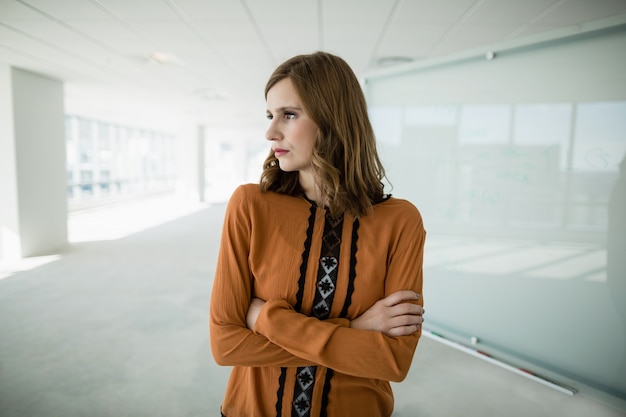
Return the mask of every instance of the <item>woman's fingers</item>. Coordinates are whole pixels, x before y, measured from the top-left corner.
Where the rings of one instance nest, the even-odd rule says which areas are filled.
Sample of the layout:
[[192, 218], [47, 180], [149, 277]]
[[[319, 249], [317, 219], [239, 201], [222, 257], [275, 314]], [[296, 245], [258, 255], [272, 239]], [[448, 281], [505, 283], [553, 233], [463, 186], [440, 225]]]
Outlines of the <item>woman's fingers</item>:
[[403, 302], [405, 303], [398, 304], [388, 308], [387, 311], [390, 317], [405, 315], [422, 315], [424, 310], [422, 306], [413, 303]]
[[392, 337], [408, 335], [415, 333], [419, 330], [423, 322], [422, 316], [412, 315], [404, 315], [402, 316], [394, 317], [389, 323], [389, 327], [383, 332], [387, 335]]
[[413, 291], [407, 290], [401, 290], [396, 292], [389, 295], [382, 300], [385, 306], [390, 307], [405, 301], [413, 301], [419, 299], [420, 295]]
[[420, 325], [423, 323], [423, 319], [421, 315], [410, 315], [406, 314], [408, 315], [403, 315], [394, 317], [389, 320], [389, 328], [399, 327], [406, 326]]
[[393, 328], [386, 332], [384, 333], [388, 336], [392, 337], [405, 336], [410, 335], [418, 331], [420, 327], [419, 325], [413, 325], [411, 326], [405, 326], [397, 327]]
[[421, 297], [413, 291], [407, 290], [402, 290], [391, 294], [377, 302], [366, 311], [362, 315], [351, 321], [350, 327], [359, 329], [379, 331], [387, 335], [392, 337], [412, 334], [418, 331], [423, 321], [422, 317], [424, 310], [421, 306], [414, 302]]
[[388, 318], [387, 319], [384, 333], [388, 336], [395, 337], [409, 335], [418, 332], [423, 322], [423, 316], [424, 310], [422, 306], [409, 302], [419, 299], [419, 295], [411, 291], [398, 291], [383, 299], [383, 303], [386, 307], [385, 311]]

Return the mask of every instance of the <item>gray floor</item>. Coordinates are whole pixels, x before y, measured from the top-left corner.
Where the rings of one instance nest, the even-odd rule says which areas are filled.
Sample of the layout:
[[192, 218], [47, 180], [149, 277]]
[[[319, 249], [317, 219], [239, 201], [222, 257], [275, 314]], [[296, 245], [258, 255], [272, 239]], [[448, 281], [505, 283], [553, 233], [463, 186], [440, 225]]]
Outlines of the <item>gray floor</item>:
[[[0, 281], [0, 417], [149, 416], [179, 417], [217, 415], [229, 369], [215, 366], [210, 353], [207, 330], [207, 315], [212, 277], [224, 206], [216, 205], [123, 238], [106, 241], [75, 243], [58, 259], [29, 270], [6, 273]], [[626, 415], [581, 394], [569, 396], [424, 337], [420, 342], [409, 377], [401, 384], [394, 384], [396, 395], [396, 416], [464, 417], [507, 416], [621, 416]], [[103, 230], [115, 226], [95, 216], [91, 219]]]

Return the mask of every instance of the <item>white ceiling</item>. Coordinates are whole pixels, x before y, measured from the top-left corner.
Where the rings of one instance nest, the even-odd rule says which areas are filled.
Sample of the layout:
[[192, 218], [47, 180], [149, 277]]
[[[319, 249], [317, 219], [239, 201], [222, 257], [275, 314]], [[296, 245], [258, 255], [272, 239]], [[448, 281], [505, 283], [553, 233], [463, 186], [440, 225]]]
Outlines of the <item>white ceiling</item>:
[[[142, 97], [153, 103], [166, 103], [215, 114], [213, 121], [237, 119], [236, 113], [253, 112], [263, 117], [263, 87], [268, 76], [277, 65], [294, 54], [326, 50], [345, 57], [359, 77], [379, 67], [381, 60], [398, 57], [416, 61], [442, 56], [612, 16], [626, 13], [626, 0], [244, 0], [0, 0], [0, 60], [15, 66], [46, 74], [65, 81], [70, 101], [74, 95], [84, 105], [89, 102], [94, 106], [108, 94], [123, 108], [121, 97]], [[158, 63], [161, 54], [167, 62]]]

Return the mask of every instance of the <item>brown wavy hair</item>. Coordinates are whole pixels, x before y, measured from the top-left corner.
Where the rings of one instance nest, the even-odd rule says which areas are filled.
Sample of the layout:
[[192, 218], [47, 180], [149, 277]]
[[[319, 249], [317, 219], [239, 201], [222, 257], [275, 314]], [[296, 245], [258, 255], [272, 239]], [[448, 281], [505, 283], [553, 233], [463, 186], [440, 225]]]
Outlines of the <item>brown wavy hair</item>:
[[[366, 216], [374, 203], [384, 199], [384, 186], [382, 182], [385, 172], [377, 152], [375, 138], [368, 115], [364, 94], [354, 72], [342, 58], [325, 52], [317, 52], [312, 54], [296, 56], [279, 65], [266, 83], [265, 96], [274, 85], [285, 78], [290, 78], [301, 100], [305, 112], [318, 127], [318, 136], [313, 147], [312, 168], [323, 199], [334, 217], [346, 211], [358, 216]], [[260, 181], [262, 191], [272, 191], [297, 196], [305, 196], [297, 178], [299, 172], [285, 172], [280, 169], [275, 155], [271, 151], [264, 163]]]

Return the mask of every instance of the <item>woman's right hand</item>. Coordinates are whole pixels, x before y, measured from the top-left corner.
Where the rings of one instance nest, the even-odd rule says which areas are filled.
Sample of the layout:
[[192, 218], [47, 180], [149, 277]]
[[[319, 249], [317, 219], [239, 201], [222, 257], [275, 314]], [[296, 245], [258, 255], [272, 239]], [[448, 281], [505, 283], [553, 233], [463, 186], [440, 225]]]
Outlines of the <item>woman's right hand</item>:
[[350, 327], [363, 330], [379, 331], [388, 336], [393, 337], [409, 335], [418, 331], [423, 321], [423, 317], [424, 309], [419, 305], [407, 301], [419, 300], [419, 295], [412, 291], [406, 290], [400, 290], [378, 301], [360, 316], [350, 322]]

